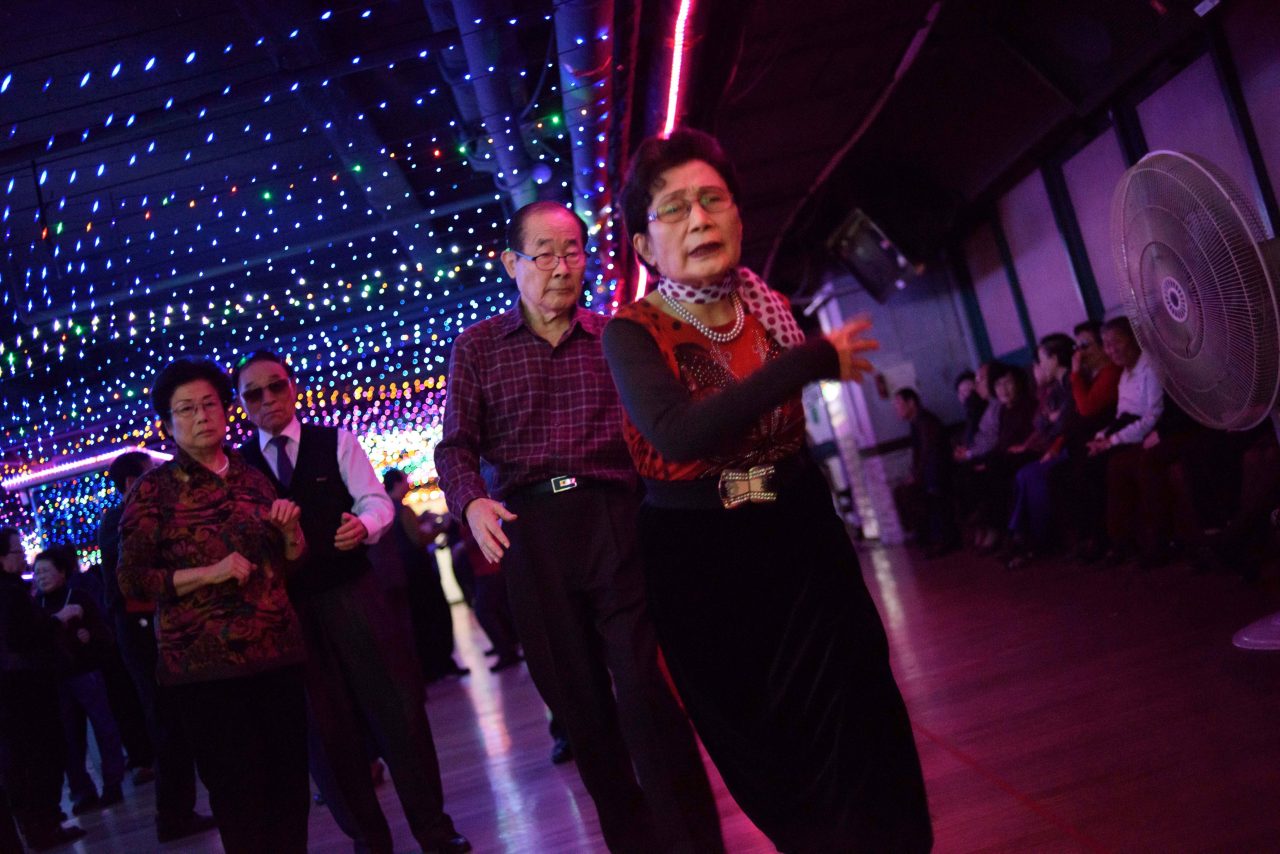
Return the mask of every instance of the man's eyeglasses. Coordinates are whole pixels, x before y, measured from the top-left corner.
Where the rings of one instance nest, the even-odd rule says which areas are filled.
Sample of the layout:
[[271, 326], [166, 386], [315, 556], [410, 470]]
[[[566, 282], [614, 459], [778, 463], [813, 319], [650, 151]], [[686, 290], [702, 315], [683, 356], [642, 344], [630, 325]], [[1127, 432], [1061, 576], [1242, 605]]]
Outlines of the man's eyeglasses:
[[202, 411], [206, 413], [213, 414], [223, 410], [223, 405], [220, 399], [211, 398], [198, 403], [184, 403], [172, 408], [171, 416], [185, 420], [193, 419], [198, 412]]
[[680, 222], [688, 218], [695, 200], [707, 213], [717, 213], [725, 211], [734, 205], [733, 195], [723, 188], [702, 188], [693, 199], [678, 197], [667, 199], [661, 202], [654, 211], [649, 212], [647, 216], [648, 222], [658, 221], [669, 224]]
[[289, 380], [285, 378], [279, 378], [263, 386], [246, 389], [241, 393], [242, 400], [249, 404], [256, 405], [262, 401], [265, 393], [269, 391], [273, 397], [283, 394], [289, 388]]
[[561, 259], [569, 269], [580, 269], [584, 267], [586, 262], [586, 254], [576, 249], [562, 255], [551, 252], [543, 253], [536, 255], [531, 255], [514, 250], [510, 250], [517, 256], [531, 261], [537, 269], [544, 271], [552, 271], [556, 269]]

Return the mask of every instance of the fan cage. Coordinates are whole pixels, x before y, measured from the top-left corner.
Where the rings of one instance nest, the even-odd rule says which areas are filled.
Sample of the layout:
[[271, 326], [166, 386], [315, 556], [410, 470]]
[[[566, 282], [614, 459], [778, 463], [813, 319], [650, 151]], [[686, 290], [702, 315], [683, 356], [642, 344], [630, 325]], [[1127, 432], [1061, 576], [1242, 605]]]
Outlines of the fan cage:
[[1254, 205], [1218, 167], [1200, 158], [1180, 152], [1160, 151], [1149, 154], [1124, 173], [1112, 202], [1113, 246], [1125, 307], [1141, 348], [1153, 360], [1167, 394], [1192, 417], [1213, 428], [1240, 430], [1256, 426], [1272, 412], [1280, 389], [1280, 315], [1274, 286], [1277, 276], [1261, 246], [1268, 238]]

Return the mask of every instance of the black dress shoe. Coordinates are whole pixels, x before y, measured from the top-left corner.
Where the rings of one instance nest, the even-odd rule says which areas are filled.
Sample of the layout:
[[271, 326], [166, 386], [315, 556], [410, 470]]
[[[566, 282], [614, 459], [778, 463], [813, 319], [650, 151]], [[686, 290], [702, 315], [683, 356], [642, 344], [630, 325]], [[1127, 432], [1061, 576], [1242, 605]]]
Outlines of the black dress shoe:
[[574, 759], [573, 751], [569, 741], [567, 738], [560, 737], [555, 739], [551, 755], [551, 759], [552, 763], [557, 765], [569, 762]]
[[211, 816], [201, 814], [194, 811], [180, 819], [157, 818], [156, 829], [158, 842], [165, 843], [195, 835], [216, 829], [217, 825], [216, 820]]
[[472, 850], [471, 844], [465, 836], [456, 833], [451, 837], [434, 842], [423, 849], [423, 854], [464, 854]]

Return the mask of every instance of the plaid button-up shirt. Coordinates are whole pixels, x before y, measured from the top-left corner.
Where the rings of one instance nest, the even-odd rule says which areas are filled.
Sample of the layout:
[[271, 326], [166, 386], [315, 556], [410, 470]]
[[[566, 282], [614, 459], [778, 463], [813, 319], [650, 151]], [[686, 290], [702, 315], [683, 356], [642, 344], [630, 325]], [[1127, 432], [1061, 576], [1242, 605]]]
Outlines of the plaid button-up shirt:
[[[602, 350], [600, 335], [609, 318], [578, 306], [569, 329], [554, 347], [527, 327], [518, 302], [510, 310], [471, 326], [455, 339], [451, 356], [442, 438], [435, 451], [437, 471], [451, 511], [461, 517], [470, 501], [482, 497], [504, 498], [521, 487], [563, 475], [633, 484], [636, 476], [622, 435], [623, 411]], [[486, 488], [486, 473], [493, 488]]]

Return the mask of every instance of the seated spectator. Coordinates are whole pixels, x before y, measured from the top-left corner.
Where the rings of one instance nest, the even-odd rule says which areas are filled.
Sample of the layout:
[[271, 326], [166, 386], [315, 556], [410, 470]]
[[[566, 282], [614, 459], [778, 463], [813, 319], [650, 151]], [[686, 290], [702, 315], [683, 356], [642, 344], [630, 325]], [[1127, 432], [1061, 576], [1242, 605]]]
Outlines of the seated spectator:
[[896, 414], [910, 425], [912, 448], [912, 469], [909, 480], [895, 489], [895, 499], [910, 527], [916, 531], [920, 544], [926, 547], [926, 557], [937, 557], [955, 549], [960, 541], [954, 518], [952, 502], [952, 463], [945, 428], [938, 416], [922, 406], [918, 393], [912, 387], [895, 391], [893, 402]]
[[1107, 536], [1111, 546], [1106, 555], [1112, 563], [1127, 559], [1138, 536], [1139, 528], [1138, 514], [1140, 498], [1139, 473], [1142, 457], [1142, 443], [1156, 426], [1165, 407], [1164, 393], [1150, 359], [1140, 348], [1127, 317], [1109, 320], [1103, 327], [1103, 347], [1109, 359], [1123, 369], [1118, 387], [1116, 416], [1090, 440], [1087, 446], [1090, 457], [1106, 456], [1106, 504]]
[[[68, 585], [79, 571], [78, 560], [72, 548], [63, 546], [49, 549], [37, 555], [33, 566], [37, 605], [51, 617], [70, 605], [78, 606], [82, 613], [60, 625], [61, 645], [70, 653], [70, 667], [61, 677], [59, 687], [60, 716], [66, 741], [66, 775], [71, 797], [73, 814], [77, 815], [116, 804], [123, 800], [122, 783], [125, 771], [125, 761], [119, 729], [110, 707], [104, 671], [115, 654], [113, 637], [95, 599], [83, 590]], [[100, 795], [86, 769], [86, 720], [92, 725], [101, 763], [102, 790]]]
[[998, 428], [995, 446], [987, 454], [970, 458], [977, 479], [974, 497], [979, 530], [974, 544], [983, 552], [991, 552], [1001, 548], [1013, 501], [1013, 480], [1017, 470], [1029, 460], [1028, 454], [1021, 448], [1033, 431], [1033, 420], [1038, 407], [1037, 399], [1032, 393], [1026, 373], [1019, 368], [1010, 367], [993, 382], [998, 412]]
[[971, 445], [977, 433], [982, 417], [988, 406], [988, 397], [978, 393], [977, 388], [976, 376], [973, 371], [965, 370], [957, 377], [955, 383], [955, 390], [965, 414], [964, 428], [958, 444], [966, 448]]
[[1008, 366], [995, 360], [981, 364], [976, 373], [974, 383], [974, 393], [979, 401], [971, 404], [976, 411], [980, 404], [983, 411], [972, 434], [967, 433], [960, 444], [955, 450], [954, 456], [957, 461], [966, 461], [983, 457], [995, 447], [998, 438], [1000, 406], [992, 404], [992, 385], [1009, 370]]
[[1051, 545], [1052, 519], [1050, 480], [1053, 470], [1066, 461], [1065, 431], [1073, 419], [1075, 405], [1070, 382], [1071, 366], [1075, 342], [1066, 334], [1056, 333], [1043, 338], [1038, 346], [1036, 368], [1041, 390], [1040, 402], [1033, 424], [1033, 434], [1021, 445], [1011, 451], [1039, 456], [1018, 469], [1015, 479], [1014, 505], [1009, 524], [1016, 552], [1010, 561], [1010, 568], [1018, 568]]

